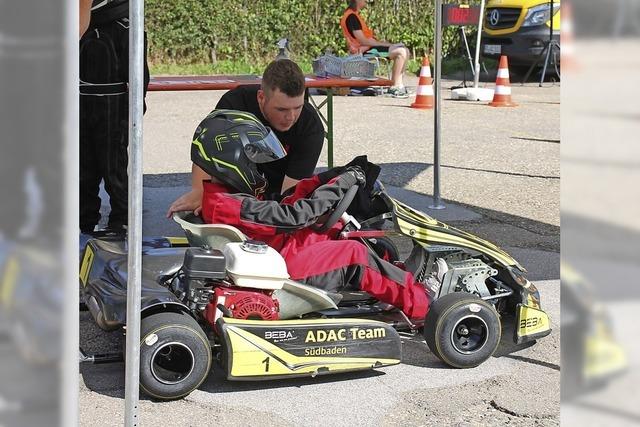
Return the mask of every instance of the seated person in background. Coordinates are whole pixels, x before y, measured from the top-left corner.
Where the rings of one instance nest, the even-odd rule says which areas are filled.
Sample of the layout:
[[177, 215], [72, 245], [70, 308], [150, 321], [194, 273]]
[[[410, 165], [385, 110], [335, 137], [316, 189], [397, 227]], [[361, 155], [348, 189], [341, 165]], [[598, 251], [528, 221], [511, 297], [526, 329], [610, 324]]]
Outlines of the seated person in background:
[[[284, 146], [287, 157], [274, 162], [260, 165], [260, 172], [266, 176], [270, 192], [278, 194], [293, 186], [300, 180], [313, 174], [323, 145], [325, 133], [323, 125], [316, 111], [304, 98], [305, 88], [305, 78], [299, 66], [293, 60], [281, 59], [271, 62], [265, 69], [260, 86], [256, 85], [241, 86], [226, 93], [217, 104], [216, 109], [230, 109], [251, 113], [265, 126], [270, 127]], [[199, 214], [202, 198], [202, 181], [210, 179], [209, 175], [194, 163], [192, 167], [192, 190], [179, 198], [170, 206], [167, 216], [177, 211], [191, 210]]]
[[218, 110], [211, 113], [196, 129], [191, 149], [191, 160], [211, 176], [211, 180], [204, 182], [202, 213], [205, 222], [232, 225], [252, 239], [261, 241], [278, 250], [285, 260], [290, 277], [294, 280], [332, 292], [343, 290], [363, 290], [382, 301], [400, 308], [415, 324], [422, 325], [429, 307], [429, 299], [423, 285], [415, 280], [413, 275], [376, 256], [361, 242], [353, 240], [334, 240], [340, 226], [339, 222], [323, 234], [308, 228], [335, 207], [353, 185], [364, 185], [366, 180], [363, 170], [357, 166], [335, 168], [301, 181], [279, 201], [264, 198], [269, 192], [267, 180], [258, 170], [258, 166], [281, 160], [286, 154], [277, 137], [258, 120], [246, 113], [227, 110]]
[[406, 63], [409, 56], [409, 51], [402, 43], [394, 44], [376, 39], [373, 31], [367, 25], [358, 12], [366, 5], [366, 0], [348, 0], [348, 6], [343, 15], [340, 22], [343, 32], [346, 38], [350, 54], [355, 54], [360, 53], [365, 54], [374, 49], [378, 52], [383, 53], [388, 52], [390, 59], [394, 61], [392, 71], [392, 77], [393, 85], [389, 91], [392, 96], [398, 98], [408, 98], [408, 93], [403, 82], [403, 75]]

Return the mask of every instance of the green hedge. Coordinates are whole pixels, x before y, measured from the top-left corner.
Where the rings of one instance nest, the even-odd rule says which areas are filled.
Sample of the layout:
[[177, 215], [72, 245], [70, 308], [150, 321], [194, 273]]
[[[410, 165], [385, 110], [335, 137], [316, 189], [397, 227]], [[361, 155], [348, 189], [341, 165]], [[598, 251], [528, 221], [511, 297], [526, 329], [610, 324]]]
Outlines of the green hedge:
[[[329, 48], [340, 54], [345, 54], [346, 44], [338, 23], [346, 5], [346, 0], [146, 0], [146, 28], [149, 38], [149, 59], [152, 64], [179, 64], [212, 63], [218, 61], [237, 61], [247, 63], [265, 63], [275, 57], [277, 50], [275, 44], [281, 37], [289, 37], [293, 58], [299, 61], [309, 61]], [[374, 4], [369, 4], [363, 12], [370, 26], [375, 29], [378, 37], [393, 42], [403, 41], [418, 58], [433, 49], [433, 2], [425, 0], [376, 0]], [[443, 48], [445, 54], [458, 48], [459, 37], [454, 28], [445, 29]]]

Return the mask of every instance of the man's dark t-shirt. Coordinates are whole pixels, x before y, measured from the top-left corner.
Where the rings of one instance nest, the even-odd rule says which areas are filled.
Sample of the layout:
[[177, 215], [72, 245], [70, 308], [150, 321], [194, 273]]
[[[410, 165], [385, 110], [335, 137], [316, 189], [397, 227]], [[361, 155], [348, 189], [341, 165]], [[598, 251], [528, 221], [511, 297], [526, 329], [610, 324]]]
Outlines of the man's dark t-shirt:
[[[268, 193], [280, 193], [285, 175], [298, 180], [312, 176], [319, 158], [324, 140], [324, 128], [316, 111], [309, 103], [305, 102], [301, 113], [297, 121], [288, 131], [282, 132], [272, 129], [284, 147], [287, 153], [286, 157], [277, 161], [258, 165], [260, 169], [264, 174], [269, 184]], [[216, 109], [230, 109], [248, 112], [254, 114], [265, 126], [272, 127], [261, 112], [257, 100], [257, 92], [260, 87], [256, 85], [248, 85], [239, 87], [226, 93], [217, 104]]]

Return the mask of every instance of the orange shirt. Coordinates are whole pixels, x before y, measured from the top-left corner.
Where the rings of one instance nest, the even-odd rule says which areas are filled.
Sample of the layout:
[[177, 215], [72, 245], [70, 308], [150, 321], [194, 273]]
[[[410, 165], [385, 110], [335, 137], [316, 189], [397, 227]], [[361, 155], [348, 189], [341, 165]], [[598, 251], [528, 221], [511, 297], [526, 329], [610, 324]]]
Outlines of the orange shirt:
[[342, 17], [340, 23], [342, 30], [347, 42], [348, 49], [350, 54], [362, 53], [368, 50], [371, 46], [365, 46], [361, 45], [359, 41], [353, 36], [349, 32], [346, 22], [350, 15], [355, 15], [358, 20], [360, 24], [365, 37], [370, 38], [374, 37], [374, 32], [366, 24], [364, 20], [356, 10], [355, 12], [352, 8], [347, 8]]

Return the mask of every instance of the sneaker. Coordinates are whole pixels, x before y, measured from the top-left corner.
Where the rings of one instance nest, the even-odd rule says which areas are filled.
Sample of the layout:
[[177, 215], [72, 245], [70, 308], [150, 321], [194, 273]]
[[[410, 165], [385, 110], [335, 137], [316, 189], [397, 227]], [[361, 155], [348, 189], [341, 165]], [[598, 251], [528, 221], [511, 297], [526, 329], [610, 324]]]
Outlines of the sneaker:
[[399, 99], [404, 99], [409, 97], [408, 91], [407, 91], [406, 87], [396, 87], [394, 86], [389, 89], [388, 94], [392, 96], [391, 97]]

